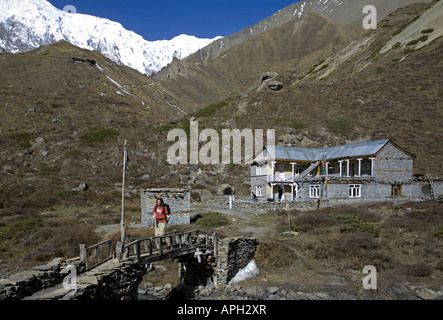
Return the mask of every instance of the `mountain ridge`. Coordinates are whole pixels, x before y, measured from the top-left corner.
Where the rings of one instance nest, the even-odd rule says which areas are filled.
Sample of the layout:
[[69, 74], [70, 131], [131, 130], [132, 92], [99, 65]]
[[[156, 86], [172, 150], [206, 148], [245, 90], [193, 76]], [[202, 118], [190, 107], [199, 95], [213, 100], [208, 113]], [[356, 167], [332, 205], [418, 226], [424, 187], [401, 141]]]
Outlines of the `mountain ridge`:
[[199, 39], [195, 37], [182, 34], [170, 40], [147, 41], [133, 31], [126, 30], [120, 23], [106, 19], [84, 14], [65, 12], [54, 7], [47, 0], [0, 0], [0, 45], [12, 53], [22, 53], [60, 40], [64, 40], [83, 48], [98, 51], [119, 64], [124, 64], [137, 70], [142, 73], [150, 74], [159, 70], [170, 62], [173, 57], [183, 58], [220, 37], [209, 39]]
[[[220, 56], [234, 46], [242, 42], [273, 28], [284, 24], [289, 21], [299, 19], [305, 16], [311, 12], [315, 12], [343, 26], [350, 24], [359, 19], [362, 21], [364, 17], [363, 10], [364, 5], [374, 5], [377, 9], [377, 20], [381, 21], [392, 12], [400, 7], [419, 2], [428, 3], [433, 0], [400, 0], [402, 1], [366, 0], [355, 1], [351, 0], [312, 0], [308, 1], [302, 1], [286, 7], [280, 10], [269, 17], [249, 27], [243, 29], [233, 34], [217, 40], [195, 53], [190, 55], [189, 59], [197, 57], [203, 62], [208, 62]], [[345, 10], [341, 10], [340, 6], [348, 8]]]

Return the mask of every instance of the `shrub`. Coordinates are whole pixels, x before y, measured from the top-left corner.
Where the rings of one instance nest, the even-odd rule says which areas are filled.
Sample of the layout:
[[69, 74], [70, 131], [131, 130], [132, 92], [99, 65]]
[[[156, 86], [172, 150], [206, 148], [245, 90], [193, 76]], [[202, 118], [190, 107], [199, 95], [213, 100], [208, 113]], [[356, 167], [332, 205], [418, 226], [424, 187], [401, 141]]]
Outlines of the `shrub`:
[[18, 133], [13, 133], [8, 135], [9, 137], [17, 142], [19, 147], [25, 149], [30, 148], [32, 145], [30, 141], [36, 137], [36, 134], [32, 132], [20, 132]]
[[98, 127], [90, 131], [85, 133], [80, 136], [80, 139], [88, 143], [94, 144], [95, 143], [99, 143], [104, 141], [110, 138], [114, 137], [118, 135], [118, 131], [114, 129], [107, 129], [103, 127]]
[[421, 31], [421, 33], [426, 34], [427, 34], [431, 33], [435, 30], [431, 28], [432, 29], [428, 29]]
[[296, 120], [292, 123], [291, 127], [295, 129], [302, 129], [306, 128], [306, 125], [300, 121]]
[[418, 39], [411, 41], [406, 44], [406, 46], [413, 46], [417, 44], [420, 40]]
[[327, 122], [326, 127], [328, 130], [334, 133], [339, 134], [345, 135], [346, 134], [353, 130], [353, 125], [348, 119], [342, 118], [341, 119], [335, 120], [331, 120]]
[[435, 229], [434, 234], [438, 237], [443, 238], [443, 224], [438, 225]]
[[341, 229], [342, 232], [366, 232], [374, 234], [377, 237], [379, 237], [381, 230], [380, 228], [373, 225], [373, 224], [359, 222], [355, 222], [346, 226]]
[[376, 70], [376, 74], [380, 74], [384, 72], [385, 70], [385, 69], [381, 67], [377, 67]]
[[260, 243], [257, 248], [254, 258], [259, 268], [264, 271], [273, 271], [276, 269], [292, 265], [299, 260], [298, 259], [297, 255], [284, 244], [277, 242], [266, 241]]
[[194, 114], [194, 115], [196, 118], [203, 117], [207, 117], [212, 115], [222, 108], [228, 105], [229, 103], [225, 100], [222, 101], [214, 104], [212, 104], [210, 105], [204, 108], [203, 108]]
[[195, 224], [196, 224], [202, 227], [215, 228], [228, 225], [230, 224], [230, 222], [225, 216], [220, 213], [216, 212], [208, 212], [196, 218]]
[[424, 42], [428, 40], [428, 35], [424, 35], [420, 37], [419, 40], [419, 41]]
[[416, 263], [418, 264], [406, 265], [405, 265], [401, 268], [406, 275], [414, 277], [424, 277], [428, 276], [432, 273], [432, 269], [429, 266], [422, 263]]

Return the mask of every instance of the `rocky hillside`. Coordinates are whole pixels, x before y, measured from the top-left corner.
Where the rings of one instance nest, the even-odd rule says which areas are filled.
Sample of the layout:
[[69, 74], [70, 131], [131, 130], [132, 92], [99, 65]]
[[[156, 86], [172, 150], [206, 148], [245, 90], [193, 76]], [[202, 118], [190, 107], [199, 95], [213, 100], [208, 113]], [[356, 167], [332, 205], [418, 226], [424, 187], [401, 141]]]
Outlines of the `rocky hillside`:
[[348, 0], [311, 0], [296, 3], [280, 10], [268, 18], [261, 21], [256, 24], [214, 42], [203, 48], [193, 55], [193, 59], [197, 58], [202, 62], [208, 62], [213, 60], [222, 55], [233, 47], [256, 36], [283, 25], [290, 21], [294, 22], [298, 20], [302, 19], [312, 13], [316, 13], [321, 15], [325, 18], [343, 26], [345, 26], [357, 21], [359, 22], [356, 26], [359, 30], [363, 28], [361, 22], [364, 18], [363, 9], [366, 5], [374, 5], [377, 9], [377, 18], [380, 22], [397, 9], [411, 4], [420, 2], [429, 3], [431, 0], [393, 0], [389, 1], [379, 0], [362, 0], [358, 1]]
[[[189, 129], [189, 118], [198, 120], [201, 128], [254, 128], [276, 129], [278, 143], [309, 147], [324, 146], [369, 139], [389, 138], [416, 155], [415, 173], [431, 173], [435, 176], [443, 176], [441, 108], [442, 62], [441, 27], [432, 15], [441, 15], [441, 2], [435, 1], [431, 3], [419, 3], [403, 8], [388, 16], [376, 30], [360, 33], [313, 12], [296, 21], [289, 21], [239, 44], [211, 62], [199, 64], [191, 59], [176, 60], [153, 80], [129, 68], [117, 65], [97, 52], [83, 50], [62, 41], [24, 54], [14, 55], [6, 53], [0, 56], [0, 166], [1, 172], [0, 205], [5, 215], [62, 205], [119, 204], [121, 194], [117, 184], [121, 182], [123, 145], [126, 140], [130, 158], [127, 176], [128, 196], [137, 195], [137, 189], [162, 185], [185, 186], [217, 193], [223, 184], [233, 185], [242, 194], [248, 194], [249, 170], [244, 166], [172, 166], [165, 162], [167, 149], [172, 143], [167, 141], [167, 134], [171, 128]], [[84, 181], [91, 187], [85, 191], [74, 189]]]

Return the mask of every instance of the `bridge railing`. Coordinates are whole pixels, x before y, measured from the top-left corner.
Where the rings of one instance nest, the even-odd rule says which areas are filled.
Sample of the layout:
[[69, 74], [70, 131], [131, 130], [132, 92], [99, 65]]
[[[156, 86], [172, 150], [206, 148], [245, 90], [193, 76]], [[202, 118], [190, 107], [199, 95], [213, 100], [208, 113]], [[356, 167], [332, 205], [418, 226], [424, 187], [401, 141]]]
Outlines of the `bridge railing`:
[[113, 257], [115, 250], [115, 245], [116, 241], [111, 239], [112, 240], [107, 240], [88, 247], [84, 244], [80, 244], [80, 259], [85, 265], [87, 271], [109, 260]]
[[127, 244], [123, 248], [123, 257], [127, 258], [130, 256], [136, 256], [138, 260], [142, 255], [147, 256], [155, 254], [161, 254], [165, 251], [179, 250], [186, 247], [190, 247], [200, 245], [208, 246], [212, 245], [212, 239], [206, 234], [199, 234], [199, 230], [192, 230], [194, 231], [169, 233], [160, 237], [148, 237], [135, 240]]

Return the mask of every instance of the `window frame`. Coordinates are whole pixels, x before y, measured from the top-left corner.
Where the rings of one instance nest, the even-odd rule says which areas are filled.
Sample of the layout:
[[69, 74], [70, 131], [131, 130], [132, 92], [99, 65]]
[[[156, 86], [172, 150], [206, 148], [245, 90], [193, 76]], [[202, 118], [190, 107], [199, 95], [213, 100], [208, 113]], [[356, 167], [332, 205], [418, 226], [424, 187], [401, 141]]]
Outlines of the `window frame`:
[[320, 197], [320, 185], [309, 185], [309, 195], [310, 199], [319, 199]]
[[348, 191], [349, 195], [349, 198], [361, 198], [362, 196], [362, 184], [350, 184], [349, 187]]

